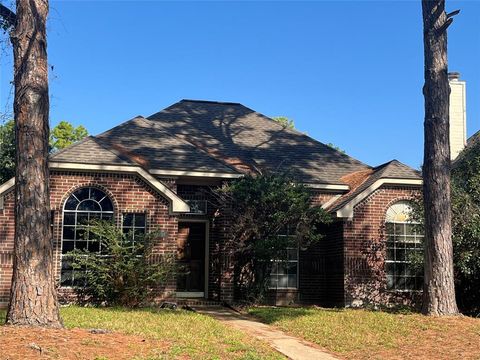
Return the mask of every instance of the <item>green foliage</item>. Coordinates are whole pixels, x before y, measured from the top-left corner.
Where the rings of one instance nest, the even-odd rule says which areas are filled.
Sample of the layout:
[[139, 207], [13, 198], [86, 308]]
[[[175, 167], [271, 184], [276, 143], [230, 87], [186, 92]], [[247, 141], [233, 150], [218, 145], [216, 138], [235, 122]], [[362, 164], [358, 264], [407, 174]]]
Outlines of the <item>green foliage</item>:
[[15, 121], [11, 120], [0, 126], [0, 184], [2, 184], [6, 181], [15, 176], [15, 135], [14, 122]]
[[95, 253], [84, 250], [78, 250], [68, 253], [72, 260], [72, 265], [76, 272], [80, 285], [76, 289], [80, 301], [96, 304], [138, 306], [150, 303], [153, 299], [156, 291], [177, 273], [176, 259], [174, 256], [160, 255], [152, 256], [152, 245], [155, 239], [163, 236], [162, 232], [155, 231], [141, 237], [136, 233], [134, 242], [130, 241], [132, 234], [125, 234], [113, 224], [105, 221], [96, 221], [89, 228], [90, 236], [96, 239], [100, 242], [101, 253]]
[[58, 125], [53, 128], [50, 134], [50, 146], [52, 151], [56, 151], [64, 148], [69, 146], [74, 143], [81, 140], [87, 136], [88, 136], [88, 132], [84, 126], [80, 125], [75, 127], [70, 123], [66, 121], [61, 121]]
[[[269, 173], [256, 176], [246, 176], [230, 183], [217, 192], [223, 204], [232, 204], [231, 209], [234, 224], [230, 227], [232, 246], [235, 252], [237, 295], [245, 300], [254, 302], [262, 300], [267, 288], [267, 284], [272, 268], [272, 259], [281, 259], [287, 248], [305, 248], [322, 238], [320, 227], [331, 220], [329, 215], [319, 206], [312, 206], [311, 199], [311, 192], [303, 185], [284, 173], [278, 174]], [[283, 236], [288, 229], [289, 236]]]
[[288, 118], [288, 117], [283, 116], [279, 116], [277, 117], [272, 117], [273, 120], [277, 122], [285, 128], [295, 129], [294, 123], [294, 120]]
[[332, 143], [327, 143], [326, 145], [333, 149], [345, 154], [345, 150], [344, 150], [337, 146]]
[[[451, 186], [452, 206], [452, 239], [454, 251], [454, 262], [457, 302], [463, 312], [475, 314], [480, 314], [480, 144], [476, 144], [464, 150], [452, 170]], [[423, 224], [423, 211], [422, 200], [418, 199], [415, 203], [413, 214], [413, 220]]]
[[480, 315], [480, 144], [476, 144], [465, 150], [452, 172], [452, 221], [454, 253], [454, 262], [456, 274], [457, 296], [457, 301], [463, 310]]
[[[15, 127], [14, 120], [10, 120], [1, 125], [0, 126], [0, 184], [1, 184], [15, 176], [15, 157], [16, 153], [15, 144]], [[73, 143], [82, 139], [88, 135], [87, 130], [81, 125], [75, 128], [69, 123], [65, 121], [61, 121], [56, 127], [52, 129], [50, 136], [50, 147], [52, 151], [54, 151], [65, 148]]]

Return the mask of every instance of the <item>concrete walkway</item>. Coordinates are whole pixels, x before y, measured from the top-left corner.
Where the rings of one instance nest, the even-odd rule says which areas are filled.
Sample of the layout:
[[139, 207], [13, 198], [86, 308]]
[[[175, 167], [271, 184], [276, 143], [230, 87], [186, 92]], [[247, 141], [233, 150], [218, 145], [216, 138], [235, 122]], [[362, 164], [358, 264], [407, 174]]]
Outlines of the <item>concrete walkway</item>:
[[246, 316], [225, 307], [216, 306], [214, 307], [194, 307], [197, 312], [214, 317], [216, 319], [268, 343], [272, 347], [279, 352], [291, 359], [298, 360], [311, 360], [315, 359], [322, 360], [335, 360], [336, 358], [320, 349], [317, 345], [295, 337], [286, 334], [282, 331], [270, 326], [257, 321], [253, 317]]

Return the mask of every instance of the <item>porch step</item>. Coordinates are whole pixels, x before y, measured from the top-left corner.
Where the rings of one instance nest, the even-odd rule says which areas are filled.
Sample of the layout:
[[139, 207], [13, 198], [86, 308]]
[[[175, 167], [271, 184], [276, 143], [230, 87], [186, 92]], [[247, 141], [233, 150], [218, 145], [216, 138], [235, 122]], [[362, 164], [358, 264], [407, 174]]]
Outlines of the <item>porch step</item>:
[[192, 298], [191, 299], [187, 298], [178, 298], [174, 301], [176, 302], [178, 306], [221, 306], [221, 304], [219, 301], [215, 301], [206, 299]]

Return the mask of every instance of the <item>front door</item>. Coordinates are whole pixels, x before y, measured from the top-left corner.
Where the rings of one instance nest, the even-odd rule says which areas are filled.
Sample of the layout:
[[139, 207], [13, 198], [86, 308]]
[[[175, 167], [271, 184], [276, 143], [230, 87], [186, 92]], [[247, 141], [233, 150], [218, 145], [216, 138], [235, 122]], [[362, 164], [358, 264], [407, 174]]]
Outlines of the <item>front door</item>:
[[180, 272], [177, 278], [177, 296], [196, 297], [203, 297], [205, 293], [205, 284], [206, 232], [206, 223], [202, 222], [179, 222], [178, 228], [177, 247], [177, 254], [180, 267]]

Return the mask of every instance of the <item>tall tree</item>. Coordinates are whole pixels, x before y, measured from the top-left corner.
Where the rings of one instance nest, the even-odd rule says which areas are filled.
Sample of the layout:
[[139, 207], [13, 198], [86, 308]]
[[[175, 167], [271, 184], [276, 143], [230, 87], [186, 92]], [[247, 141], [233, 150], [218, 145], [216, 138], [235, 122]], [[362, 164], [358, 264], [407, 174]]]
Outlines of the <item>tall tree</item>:
[[46, 24], [49, 7], [48, 0], [16, 0], [16, 15], [4, 6], [0, 4], [0, 13], [4, 27], [11, 26], [10, 38], [13, 46], [15, 95], [14, 100], [15, 134], [16, 142], [15, 231], [13, 273], [10, 300], [7, 315], [7, 324], [16, 325], [29, 325], [51, 327], [62, 327], [60, 316], [54, 276], [53, 243], [50, 225], [49, 177], [48, 162], [49, 110]]
[[424, 142], [424, 154], [423, 173], [424, 187], [423, 192], [425, 211], [425, 267], [423, 303], [423, 313], [430, 315], [449, 315], [458, 313], [455, 297], [453, 263], [453, 254], [451, 232], [450, 150], [449, 137], [449, 93], [447, 51], [447, 29], [453, 20], [452, 16], [459, 12], [445, 13], [445, 0], [422, 0], [422, 4], [424, 35], [424, 72], [425, 82], [423, 90], [425, 101]]
[[50, 146], [52, 151], [56, 151], [65, 148], [78, 141], [88, 136], [88, 132], [86, 128], [81, 125], [75, 127], [70, 123], [66, 121], [62, 121], [53, 128], [50, 134]]

